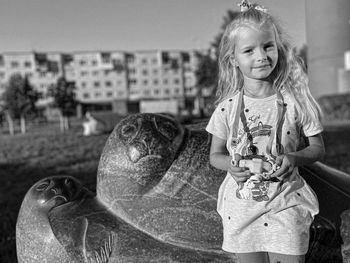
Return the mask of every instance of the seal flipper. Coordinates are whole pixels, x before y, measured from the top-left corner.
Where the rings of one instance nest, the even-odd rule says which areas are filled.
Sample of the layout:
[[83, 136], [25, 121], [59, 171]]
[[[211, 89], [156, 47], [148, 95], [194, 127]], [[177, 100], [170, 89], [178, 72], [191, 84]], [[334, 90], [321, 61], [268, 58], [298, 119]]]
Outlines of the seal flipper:
[[116, 238], [117, 240], [116, 231], [118, 228], [118, 223], [112, 215], [94, 198], [90, 198], [78, 202], [74, 202], [66, 204], [51, 210], [49, 214], [49, 220], [54, 234], [71, 258], [73, 262], [108, 262], [109, 258], [117, 247], [115, 246]]

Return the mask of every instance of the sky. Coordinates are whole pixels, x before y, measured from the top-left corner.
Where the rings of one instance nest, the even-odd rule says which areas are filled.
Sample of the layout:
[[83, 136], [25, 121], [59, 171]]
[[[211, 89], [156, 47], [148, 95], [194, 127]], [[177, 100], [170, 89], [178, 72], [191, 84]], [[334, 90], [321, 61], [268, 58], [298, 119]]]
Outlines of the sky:
[[[238, 0], [0, 0], [0, 53], [16, 51], [59, 51], [64, 52], [102, 50], [118, 50], [129, 51], [153, 49], [170, 49], [187, 50], [208, 48], [211, 42], [219, 31], [227, 10], [238, 10]], [[278, 18], [286, 30], [295, 46], [300, 46], [306, 42], [305, 29], [305, 0], [256, 0], [255, 2], [265, 6], [271, 14]]]

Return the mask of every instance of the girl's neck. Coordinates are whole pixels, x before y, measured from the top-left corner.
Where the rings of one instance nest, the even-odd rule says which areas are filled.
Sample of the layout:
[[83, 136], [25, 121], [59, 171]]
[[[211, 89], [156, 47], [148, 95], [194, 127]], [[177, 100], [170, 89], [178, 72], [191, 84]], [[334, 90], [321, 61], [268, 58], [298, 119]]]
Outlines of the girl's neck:
[[243, 90], [245, 95], [249, 97], [256, 98], [265, 98], [275, 94], [275, 92], [273, 88], [271, 83], [267, 81], [248, 81], [248, 84], [245, 80]]

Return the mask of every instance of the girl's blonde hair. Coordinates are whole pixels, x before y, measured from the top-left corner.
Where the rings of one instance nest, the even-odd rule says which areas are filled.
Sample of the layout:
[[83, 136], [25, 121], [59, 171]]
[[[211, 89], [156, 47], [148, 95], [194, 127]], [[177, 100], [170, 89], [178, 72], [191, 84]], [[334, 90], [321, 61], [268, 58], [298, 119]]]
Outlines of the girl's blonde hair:
[[311, 94], [308, 85], [308, 78], [304, 70], [301, 60], [295, 55], [293, 50], [282, 30], [271, 15], [256, 9], [253, 5], [246, 11], [242, 12], [226, 27], [220, 43], [219, 52], [219, 77], [217, 93], [218, 98], [217, 102], [220, 102], [236, 93], [243, 88], [243, 76], [239, 69], [235, 66], [234, 61], [235, 40], [238, 35], [239, 29], [243, 27], [249, 27], [262, 30], [267, 27], [273, 30], [275, 34], [278, 53], [278, 61], [274, 70], [271, 74], [274, 89], [281, 91], [282, 88], [289, 94], [295, 103], [298, 113], [298, 120], [303, 126], [313, 120], [319, 120], [322, 115], [321, 109], [316, 101]]

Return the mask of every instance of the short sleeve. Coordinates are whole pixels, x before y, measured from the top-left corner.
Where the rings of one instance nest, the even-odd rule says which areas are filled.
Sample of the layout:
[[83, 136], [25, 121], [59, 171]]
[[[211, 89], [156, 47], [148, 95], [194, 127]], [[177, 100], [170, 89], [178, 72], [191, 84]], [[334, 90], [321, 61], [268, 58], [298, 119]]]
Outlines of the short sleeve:
[[303, 131], [304, 135], [308, 137], [316, 135], [322, 132], [323, 130], [323, 126], [320, 121], [316, 120], [318, 121], [312, 121], [307, 124], [303, 126]]
[[206, 127], [206, 131], [212, 134], [221, 139], [226, 140], [227, 140], [229, 132], [227, 123], [226, 119], [227, 109], [221, 104], [220, 103], [213, 113]]

